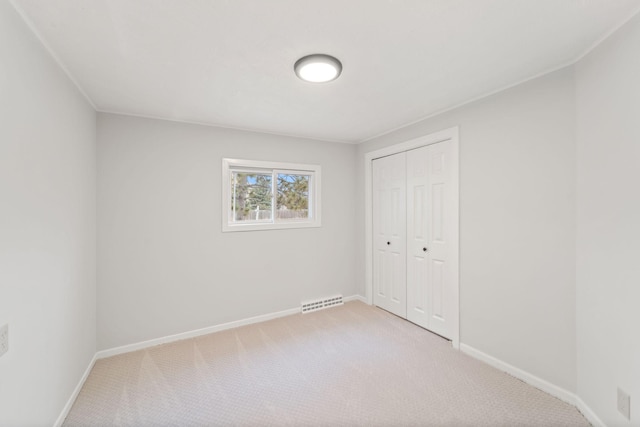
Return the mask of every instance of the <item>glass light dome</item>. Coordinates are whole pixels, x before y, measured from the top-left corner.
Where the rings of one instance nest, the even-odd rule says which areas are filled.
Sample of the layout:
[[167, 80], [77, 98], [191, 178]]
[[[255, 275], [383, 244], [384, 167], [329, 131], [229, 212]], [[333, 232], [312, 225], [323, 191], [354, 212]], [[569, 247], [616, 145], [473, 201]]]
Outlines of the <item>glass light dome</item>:
[[294, 68], [297, 76], [301, 79], [308, 82], [319, 83], [328, 82], [336, 79], [341, 73], [342, 69], [342, 65], [339, 60], [331, 56], [323, 54], [314, 54], [303, 57], [295, 63]]

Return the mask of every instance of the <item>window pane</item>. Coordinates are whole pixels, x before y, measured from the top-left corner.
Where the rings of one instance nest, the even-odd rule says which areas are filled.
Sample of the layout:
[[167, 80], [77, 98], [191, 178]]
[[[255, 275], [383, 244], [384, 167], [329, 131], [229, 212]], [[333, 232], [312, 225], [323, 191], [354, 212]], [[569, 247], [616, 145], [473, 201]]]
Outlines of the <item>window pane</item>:
[[299, 220], [307, 220], [309, 217], [309, 189], [310, 175], [278, 173], [277, 176], [277, 189], [276, 220], [283, 220], [292, 221]]
[[272, 221], [272, 175], [261, 173], [244, 173], [231, 171], [231, 217], [233, 222], [255, 222]]

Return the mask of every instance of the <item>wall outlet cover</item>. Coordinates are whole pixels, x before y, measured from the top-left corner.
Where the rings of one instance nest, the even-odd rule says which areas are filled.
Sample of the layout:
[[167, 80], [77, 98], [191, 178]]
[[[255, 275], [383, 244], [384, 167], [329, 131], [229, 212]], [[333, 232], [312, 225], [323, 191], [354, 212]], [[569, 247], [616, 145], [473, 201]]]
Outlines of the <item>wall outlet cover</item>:
[[8, 324], [7, 324], [0, 326], [0, 356], [4, 355], [8, 350], [9, 346], [8, 335]]
[[617, 408], [620, 413], [626, 418], [630, 421], [630, 398], [629, 394], [619, 388], [617, 390]]

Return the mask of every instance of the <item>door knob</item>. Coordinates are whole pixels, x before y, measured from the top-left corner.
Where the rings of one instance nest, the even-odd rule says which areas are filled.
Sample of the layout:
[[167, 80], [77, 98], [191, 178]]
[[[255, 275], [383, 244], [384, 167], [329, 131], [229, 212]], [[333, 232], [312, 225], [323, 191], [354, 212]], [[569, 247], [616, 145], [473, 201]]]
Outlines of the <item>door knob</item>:
[[391, 244], [389, 240], [387, 243], [387, 245], [390, 245]]
[[423, 247], [423, 252], [427, 252], [427, 248], [425, 247]]

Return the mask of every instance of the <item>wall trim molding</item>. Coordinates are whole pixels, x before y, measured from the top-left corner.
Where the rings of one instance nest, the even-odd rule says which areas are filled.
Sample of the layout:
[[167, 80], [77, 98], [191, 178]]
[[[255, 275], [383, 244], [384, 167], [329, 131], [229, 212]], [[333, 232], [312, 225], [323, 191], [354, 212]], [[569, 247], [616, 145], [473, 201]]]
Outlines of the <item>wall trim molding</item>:
[[486, 363], [523, 381], [561, 400], [574, 406], [577, 404], [577, 396], [573, 393], [523, 370], [485, 353], [466, 344], [461, 343], [460, 350], [464, 353], [470, 356]]
[[[187, 339], [251, 324], [258, 323], [281, 317], [297, 314], [301, 312], [301, 308], [297, 307], [276, 312], [269, 313], [252, 317], [229, 322], [175, 334], [112, 348], [99, 351], [95, 354], [97, 359], [101, 359], [117, 355], [131, 352], [159, 345]], [[366, 303], [366, 300], [361, 296], [357, 295], [342, 298], [346, 302], [356, 300], [361, 301]]]
[[96, 113], [115, 115], [138, 118], [142, 119], [155, 120], [170, 122], [181, 124], [187, 124], [243, 132], [255, 133], [269, 135], [291, 138], [302, 139], [315, 142], [328, 143], [326, 142], [342, 144], [356, 145], [360, 142], [356, 141], [337, 139], [313, 137], [287, 133], [283, 133], [266, 130], [240, 127], [211, 122], [185, 119], [178, 119], [149, 114], [145, 114], [121, 111], [122, 110], [96, 108]]
[[595, 427], [607, 427], [589, 406], [576, 394], [514, 366], [463, 343], [460, 343], [460, 351], [516, 378], [573, 406]]
[[587, 404], [578, 396], [576, 396], [576, 407], [594, 427], [606, 427], [606, 425]]
[[347, 297], [343, 298], [343, 301], [346, 302], [352, 301], [356, 300], [369, 305], [366, 298], [364, 296], [358, 295], [354, 295]]
[[516, 87], [566, 68], [574, 66], [587, 56], [601, 44], [608, 39], [617, 31], [634, 18], [640, 11], [640, 7], [638, 7], [628, 16], [623, 19], [599, 38], [576, 57], [560, 64], [547, 69], [514, 82], [489, 91], [475, 97], [470, 98], [452, 106], [439, 109], [418, 118], [365, 138], [357, 142], [357, 144], [362, 144], [411, 126], [443, 114], [460, 108]]
[[208, 334], [265, 321], [298, 313], [301, 311], [299, 307], [280, 311], [238, 320], [184, 332], [157, 338], [98, 351], [96, 354], [98, 359], [101, 359], [152, 347], [163, 344], [175, 342]]
[[69, 413], [74, 403], [89, 375], [94, 366], [97, 359], [97, 352], [92, 358], [89, 364], [72, 393], [59, 416], [55, 422], [53, 427], [61, 427]]
[[80, 84], [77, 79], [73, 76], [65, 64], [51, 47], [50, 45], [42, 35], [33, 22], [20, 6], [16, 0], [9, 0], [9, 2], [14, 9], [21, 18], [26, 26], [32, 33], [48, 55], [53, 60], [56, 65], [66, 76], [68, 80], [72, 83], [93, 109], [95, 111], [97, 111], [96, 104]]

